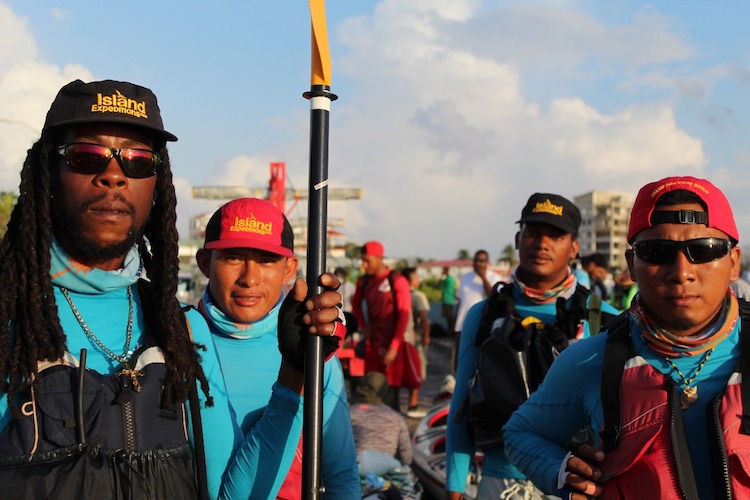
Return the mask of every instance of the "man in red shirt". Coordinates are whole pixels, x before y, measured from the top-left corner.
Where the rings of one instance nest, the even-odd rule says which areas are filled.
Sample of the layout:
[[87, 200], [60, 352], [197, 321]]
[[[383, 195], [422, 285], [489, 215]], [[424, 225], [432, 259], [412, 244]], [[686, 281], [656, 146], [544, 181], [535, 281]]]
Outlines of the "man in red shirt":
[[[390, 270], [383, 262], [384, 248], [380, 242], [370, 241], [361, 248], [363, 273], [357, 283], [357, 288], [352, 299], [352, 311], [360, 325], [365, 338], [365, 372], [377, 371], [385, 374], [391, 389], [392, 399], [390, 403], [393, 408], [400, 411], [398, 392], [400, 387], [409, 387], [408, 380], [421, 380], [418, 366], [413, 366], [409, 357], [405, 355], [404, 337], [411, 313], [411, 298], [409, 282], [403, 276]], [[416, 373], [411, 373], [416, 367]]]

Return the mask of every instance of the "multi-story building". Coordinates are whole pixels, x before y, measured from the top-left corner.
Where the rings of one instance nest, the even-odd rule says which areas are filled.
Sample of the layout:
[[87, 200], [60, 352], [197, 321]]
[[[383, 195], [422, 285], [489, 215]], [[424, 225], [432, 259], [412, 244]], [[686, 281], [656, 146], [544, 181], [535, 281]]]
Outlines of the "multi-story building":
[[581, 212], [582, 221], [578, 239], [580, 246], [579, 255], [584, 256], [596, 253], [607, 255], [610, 269], [623, 269], [627, 266], [624, 253], [628, 246], [627, 239], [627, 232], [630, 212], [635, 198], [632, 193], [602, 191], [593, 191], [575, 197], [574, 202]]

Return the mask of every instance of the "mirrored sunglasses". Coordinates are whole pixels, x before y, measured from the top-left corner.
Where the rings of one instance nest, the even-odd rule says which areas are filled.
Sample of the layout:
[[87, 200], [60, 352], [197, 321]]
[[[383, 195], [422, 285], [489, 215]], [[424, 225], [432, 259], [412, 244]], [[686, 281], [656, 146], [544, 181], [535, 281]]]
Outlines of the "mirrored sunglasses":
[[694, 264], [702, 264], [717, 260], [727, 255], [732, 247], [731, 240], [725, 239], [709, 237], [680, 241], [656, 239], [633, 242], [633, 251], [638, 258], [652, 264], [670, 264], [675, 261], [678, 252], [683, 251], [689, 261]]
[[71, 143], [57, 147], [57, 152], [64, 157], [69, 168], [74, 171], [86, 174], [96, 174], [105, 170], [112, 158], [116, 158], [125, 175], [131, 178], [146, 178], [155, 175], [158, 168], [161, 164], [161, 159], [157, 153], [148, 149], [130, 148], [112, 148], [100, 145], [87, 143]]

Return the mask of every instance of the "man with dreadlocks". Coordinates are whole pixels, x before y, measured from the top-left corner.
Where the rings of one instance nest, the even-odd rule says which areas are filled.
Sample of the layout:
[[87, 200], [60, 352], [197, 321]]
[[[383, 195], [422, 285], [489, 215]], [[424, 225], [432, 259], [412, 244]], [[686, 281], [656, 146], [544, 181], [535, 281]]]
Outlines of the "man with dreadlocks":
[[[0, 478], [4, 498], [189, 498], [218, 495], [221, 479], [236, 449], [245, 468], [254, 466], [250, 458], [263, 456], [263, 469], [272, 468], [286, 446], [296, 447], [301, 425], [300, 397], [302, 374], [284, 361], [265, 416], [245, 438], [235, 425], [209, 329], [197, 310], [183, 311], [176, 299], [178, 260], [175, 193], [166, 142], [178, 139], [164, 129], [156, 98], [150, 90], [130, 83], [109, 80], [87, 83], [77, 80], [61, 88], [46, 117], [40, 140], [31, 147], [21, 172], [20, 195], [0, 247], [0, 369]], [[295, 285], [287, 312], [287, 324], [308, 324], [312, 333], [332, 334], [340, 295], [330, 289], [302, 303], [308, 289], [301, 279]], [[295, 332], [287, 329], [286, 341], [295, 334], [299, 350], [302, 326]], [[322, 286], [336, 286], [335, 277], [321, 276]]]

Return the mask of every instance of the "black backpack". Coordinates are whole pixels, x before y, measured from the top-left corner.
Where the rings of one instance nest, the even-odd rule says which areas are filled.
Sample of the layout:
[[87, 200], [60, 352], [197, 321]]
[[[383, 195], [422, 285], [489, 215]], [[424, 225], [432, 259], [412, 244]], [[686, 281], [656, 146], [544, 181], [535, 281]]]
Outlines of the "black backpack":
[[[468, 412], [468, 425], [476, 446], [481, 449], [488, 449], [503, 444], [502, 427], [509, 419], [511, 415], [539, 386], [557, 355], [568, 346], [576, 334], [582, 321], [588, 321], [590, 335], [597, 334], [601, 328], [614, 315], [601, 311], [601, 298], [580, 285], [576, 288], [570, 308], [566, 307], [566, 298], [558, 297], [556, 321], [548, 324], [535, 321], [533, 317], [521, 318], [515, 308], [512, 283], [494, 287], [484, 307], [475, 343], [479, 348], [477, 369], [469, 382], [468, 395], [464, 404]], [[498, 318], [507, 318], [499, 324], [493, 329]], [[463, 417], [463, 411], [458, 411], [457, 419]]]

